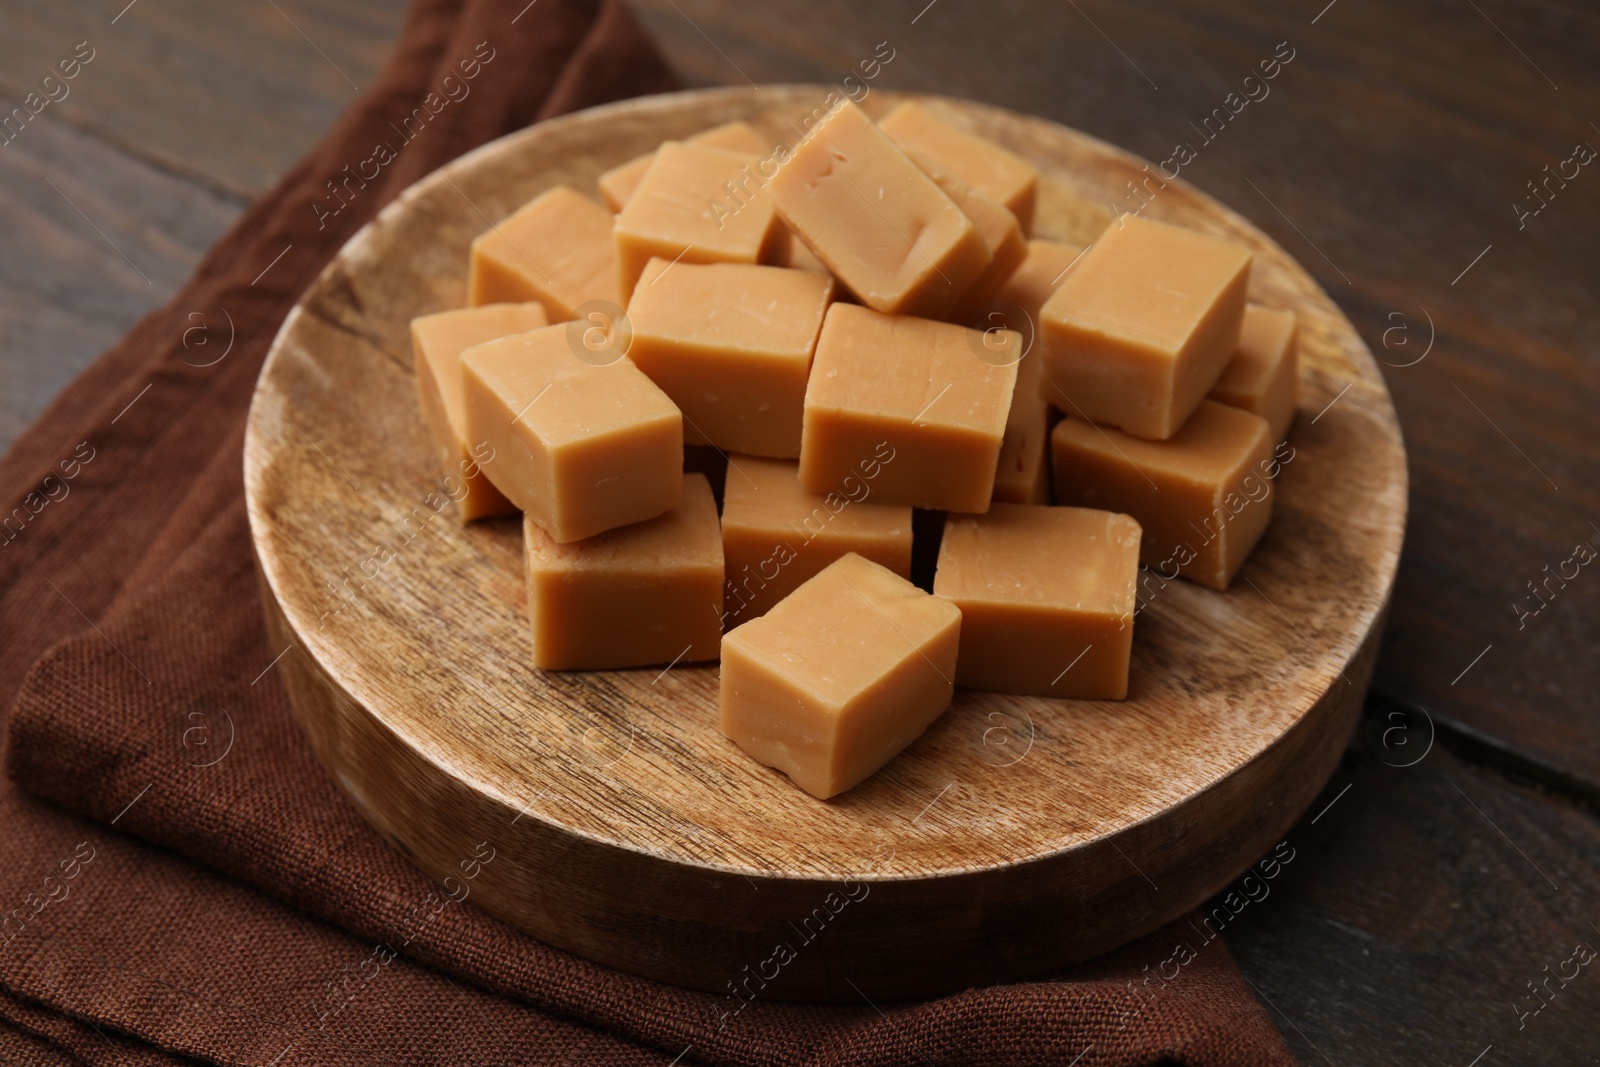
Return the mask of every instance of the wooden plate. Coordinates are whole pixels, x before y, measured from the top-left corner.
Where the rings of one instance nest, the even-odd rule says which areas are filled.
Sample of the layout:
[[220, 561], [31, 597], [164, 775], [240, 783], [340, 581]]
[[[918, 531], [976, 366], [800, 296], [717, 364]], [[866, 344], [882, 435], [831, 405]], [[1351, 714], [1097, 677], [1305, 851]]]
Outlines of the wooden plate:
[[[746, 756], [717, 732], [715, 666], [561, 674], [531, 668], [519, 525], [509, 520], [462, 528], [445, 502], [414, 396], [408, 320], [463, 303], [469, 240], [545, 188], [564, 182], [589, 191], [598, 173], [667, 139], [739, 117], [791, 145], [790, 121], [824, 104], [825, 86], [703, 91], [646, 98], [550, 121], [487, 145], [415, 185], [350, 241], [289, 316], [262, 371], [244, 456], [249, 513], [270, 628], [279, 646], [297, 646], [279, 666], [307, 739], [365, 817], [437, 881], [542, 941], [629, 972], [726, 994], [730, 1013], [749, 997], [801, 1000], [901, 999], [1038, 974], [1127, 942], [1212, 896], [1278, 842], [1332, 772], [1357, 717], [1396, 569], [1406, 506], [1406, 462], [1392, 406], [1372, 357], [1334, 303], [1286, 253], [1239, 216], [1178, 181], [1158, 190], [1148, 215], [1244, 242], [1256, 251], [1251, 298], [1300, 313], [1302, 403], [1269, 532], [1228, 593], [1174, 581], [1155, 592], [1137, 621], [1130, 697], [1125, 703], [1057, 701], [966, 692], [918, 742], [869, 781], [831, 802], [818, 802]], [[1144, 183], [1143, 161], [1062, 126], [982, 106], [932, 98], [939, 111], [1029, 157], [1044, 171], [1036, 234], [1087, 243], [1109, 221], [1111, 201], [1134, 208], [1125, 182]], [[898, 98], [874, 91], [864, 106], [879, 115]]]

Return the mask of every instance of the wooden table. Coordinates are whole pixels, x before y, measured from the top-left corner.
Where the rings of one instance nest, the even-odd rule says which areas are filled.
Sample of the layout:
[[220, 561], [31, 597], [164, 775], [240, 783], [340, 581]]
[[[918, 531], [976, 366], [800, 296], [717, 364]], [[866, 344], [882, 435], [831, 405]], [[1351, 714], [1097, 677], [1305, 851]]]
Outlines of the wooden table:
[[[1266, 897], [1235, 908], [1225, 939], [1305, 1063], [1592, 1064], [1600, 1044], [1600, 974], [1590, 967], [1540, 1002], [1530, 993], [1583, 942], [1600, 949], [1600, 659], [1600, 575], [1574, 546], [1600, 547], [1600, 315], [1600, 167], [1575, 163], [1575, 145], [1600, 146], [1600, 16], [1570, 0], [1258, 1], [1224, 6], [1196, 1], [1034, 4], [941, 0], [869, 5], [838, 0], [635, 0], [640, 15], [689, 85], [840, 81], [887, 43], [894, 54], [872, 85], [972, 97], [1062, 121], [1160, 162], [1183, 140], [1197, 149], [1182, 175], [1257, 222], [1304, 262], [1351, 317], [1386, 366], [1412, 459], [1411, 526], [1375, 693], [1344, 765], [1287, 841], [1295, 857]], [[234, 4], [12, 0], [0, 12], [0, 97], [14, 103], [83, 40], [95, 51], [65, 100], [51, 104], [0, 153], [0, 444], [10, 441], [81, 367], [180, 284], [205, 247], [330, 124], [382, 62], [400, 20], [397, 2], [337, 0]], [[1275, 54], [1291, 57], [1271, 82], [1244, 79]]]

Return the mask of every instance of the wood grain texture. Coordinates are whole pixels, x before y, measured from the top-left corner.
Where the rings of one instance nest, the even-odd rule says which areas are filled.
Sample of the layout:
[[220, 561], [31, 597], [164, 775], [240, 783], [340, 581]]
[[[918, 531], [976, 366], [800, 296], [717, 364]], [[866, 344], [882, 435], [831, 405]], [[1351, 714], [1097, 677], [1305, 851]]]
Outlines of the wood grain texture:
[[[239, 5], [141, 0], [129, 8], [84, 0], [16, 0], [0, 6], [0, 113], [7, 116], [83, 41], [94, 51], [59, 101], [46, 104], [0, 148], [0, 216], [7, 226], [0, 253], [0, 444], [3, 449], [73, 377], [145, 314], [167, 300], [252, 196], [265, 191], [355, 96], [317, 51], [319, 46], [359, 85], [372, 76], [400, 22], [401, 6], [349, 1], [317, 6], [294, 0], [251, 7], [242, 19]], [[294, 24], [308, 32], [316, 48], [297, 33]]]
[[285, 168], [309, 148], [320, 131], [351, 103], [386, 55], [403, 11], [402, 5], [340, 0], [318, 4], [292, 0], [244, 4], [186, 0], [108, 4], [79, 1], [24, 0], [7, 5], [0, 21], [0, 89], [14, 102], [81, 42], [88, 42], [96, 56], [70, 84], [70, 95], [43, 113], [86, 131], [145, 163], [226, 195], [247, 199], [269, 190]]
[[[1286, 841], [1296, 854], [1266, 896], [1248, 903], [1222, 934], [1302, 1064], [1469, 1064], [1491, 1047], [1479, 1064], [1579, 1065], [1595, 1063], [1595, 1020], [1600, 1017], [1600, 960], [1564, 971], [1576, 980], [1545, 983], [1580, 943], [1600, 952], [1593, 887], [1600, 881], [1600, 827], [1593, 808], [1580, 807], [1529, 783], [1465, 763], [1440, 743], [1422, 755], [1430, 736], [1425, 719], [1390, 718], [1396, 707], [1376, 701], [1363, 722], [1362, 737]], [[1402, 724], [1411, 737], [1402, 745], [1384, 734]]]
[[66, 125], [40, 119], [0, 152], [0, 216], [7, 220], [6, 255], [0, 255], [0, 344], [5, 350], [30, 354], [29, 362], [0, 361], [0, 443], [9, 442], [91, 360], [184, 282], [203, 253], [236, 216], [239, 206], [147, 166]]
[[[549, 942], [634, 972], [716, 990], [762, 961], [832, 890], [866, 888], [763, 995], [807, 999], [911, 996], [1040, 972], [1127, 941], [1213, 893], [1269, 847], [1308, 803], [1341, 753], [1369, 677], [1404, 527], [1405, 461], [1391, 407], [1373, 359], [1330, 300], [1284, 251], [1225, 208], [1180, 183], [1166, 189], [1151, 215], [1242, 240], [1257, 251], [1252, 297], [1301, 313], [1303, 413], [1340, 403], [1316, 423], [1303, 414], [1280, 483], [1273, 526], [1233, 589], [1223, 595], [1175, 581], [1154, 595], [1137, 623], [1131, 700], [1113, 705], [965, 693], [929, 732], [884, 771], [832, 803], [818, 803], [746, 757], [716, 732], [713, 667], [550, 675], [530, 668], [518, 530], [511, 522], [462, 529], [424, 503], [436, 482], [410, 379], [408, 319], [463, 300], [467, 242], [485, 226], [557, 181], [590, 187], [597, 173], [668, 137], [743, 116], [778, 138], [782, 122], [823, 102], [818, 87], [658, 97], [545, 124], [473, 154], [409, 191], [341, 254], [288, 320], [264, 371], [246, 448], [247, 501], [274, 634], [307, 652], [284, 661], [285, 677], [312, 745], [369, 819], [435, 878], [445, 878], [475, 841], [490, 840], [503, 856], [474, 883], [483, 906]], [[1041, 234], [1086, 243], [1110, 218], [1100, 204], [1142, 165], [1111, 147], [1039, 120], [950, 102], [945, 111], [1035, 160], [1047, 174], [1036, 224]], [[892, 105], [889, 94], [873, 94], [869, 111]]]

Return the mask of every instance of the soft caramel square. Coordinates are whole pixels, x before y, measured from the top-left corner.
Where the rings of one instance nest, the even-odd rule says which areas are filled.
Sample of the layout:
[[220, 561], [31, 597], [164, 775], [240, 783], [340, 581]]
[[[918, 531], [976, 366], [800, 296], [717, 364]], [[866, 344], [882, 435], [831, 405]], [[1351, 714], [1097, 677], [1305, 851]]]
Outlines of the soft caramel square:
[[691, 263], [757, 263], [770, 261], [778, 249], [780, 229], [769, 193], [753, 168], [756, 161], [752, 155], [699, 145], [670, 142], [661, 145], [631, 198], [616, 217], [614, 230], [620, 287], [625, 297], [630, 296], [651, 257]]
[[669, 398], [626, 358], [601, 366], [575, 356], [568, 325], [563, 324], [491, 341], [466, 350], [461, 359], [468, 439], [487, 442], [492, 455], [480, 465], [493, 484], [555, 541], [566, 543], [659, 515], [678, 506], [683, 483], [682, 417]]
[[974, 224], [989, 253], [989, 264], [957, 302], [949, 317], [955, 321], [967, 321], [988, 301], [1025, 260], [1028, 252], [1028, 244], [1017, 218], [1006, 206], [945, 170], [923, 168], [939, 187]]
[[614, 214], [619, 213], [633, 194], [654, 159], [655, 154], [652, 150], [602, 173], [597, 180], [597, 185], [603, 204]]
[[1031, 233], [1039, 174], [1037, 168], [1019, 156], [984, 138], [972, 134], [938, 117], [924, 104], [908, 102], [898, 106], [880, 122], [881, 127], [909, 155], [920, 164], [947, 170], [964, 182], [1004, 205], [1017, 217], [1025, 235]]
[[1039, 393], [1041, 360], [1037, 353], [1031, 351], [1017, 363], [1017, 376], [998, 459], [992, 497], [993, 501], [1017, 504], [1045, 504], [1049, 502], [1048, 432], [1049, 428], [1049, 407]]
[[787, 225], [782, 225], [771, 261], [773, 265], [831, 275], [829, 269]]
[[1148, 441], [1071, 416], [1056, 425], [1051, 438], [1057, 504], [1113, 510], [1133, 516], [1143, 528], [1141, 560], [1166, 580], [1181, 576], [1214, 589], [1226, 589], [1265, 530], [1272, 514], [1274, 480], [1282, 470], [1267, 423], [1255, 414], [1205, 399], [1181, 430], [1167, 441]]
[[542, 304], [551, 322], [569, 321], [579, 306], [594, 301], [620, 305], [611, 214], [568, 186], [553, 187], [476, 238], [471, 247], [469, 274], [469, 305], [536, 301]]
[[[734, 121], [707, 130], [686, 139], [687, 144], [724, 149], [742, 154], [755, 163], [754, 172], [758, 179], [763, 161], [768, 160], [767, 167], [777, 163], [777, 154], [767, 154], [775, 147], [746, 122]], [[656, 156], [652, 150], [602, 174], [598, 181], [602, 199], [612, 212], [621, 212]], [[773, 243], [763, 262], [773, 265], [827, 273], [827, 267], [784, 225], [773, 236]], [[741, 173], [739, 184], [747, 182]]]
[[720, 722], [722, 732], [757, 761], [785, 773], [798, 786], [819, 799], [830, 798], [858, 784], [911, 744], [951, 703], [962, 619], [960, 611], [947, 600], [929, 595], [891, 571], [852, 553], [829, 565], [762, 616], [725, 634], [722, 643]]
[[989, 249], [971, 219], [854, 104], [846, 102], [815, 125], [773, 176], [769, 189], [782, 219], [865, 305], [881, 312], [940, 318], [953, 310], [990, 263]]
[[992, 497], [999, 454], [1015, 386], [1021, 337], [1010, 330], [985, 332], [919, 318], [886, 315], [855, 305], [836, 303], [829, 308], [819, 340], [806, 396], [800, 464], [801, 482], [814, 493], [840, 491], [862, 462], [877, 457], [883, 466], [873, 486], [879, 502], [964, 512], [985, 512]]
[[1252, 304], [1245, 310], [1238, 349], [1209, 395], [1211, 399], [1252, 412], [1266, 419], [1275, 442], [1284, 440], [1296, 413], [1298, 402], [1297, 323], [1293, 311], [1272, 309]]
[[436, 449], [447, 492], [456, 502], [461, 521], [507, 514], [517, 510], [479, 470], [477, 457], [467, 437], [460, 359], [462, 351], [486, 341], [546, 326], [546, 317], [540, 303], [486, 305], [475, 308], [449, 310], [412, 319], [410, 327], [419, 404]]
[[874, 482], [882, 467], [876, 459], [867, 460], [838, 493], [814, 494], [801, 486], [797, 463], [736, 455], [729, 457], [722, 516], [723, 551], [727, 572], [724, 623], [730, 629], [760, 616], [826, 566], [852, 551], [904, 577], [910, 577], [912, 542], [912, 509], [908, 506], [885, 505], [873, 502]]
[[698, 473], [683, 476], [681, 503], [662, 515], [575, 542], [557, 543], [530, 517], [524, 527], [528, 596], [535, 666], [548, 670], [614, 669], [715, 659], [720, 652], [723, 564], [716, 506], [707, 479]]
[[1237, 348], [1252, 257], [1248, 250], [1229, 241], [1133, 216], [1124, 216], [1107, 230], [1065, 279], [1041, 311], [1041, 339], [1046, 360], [1047, 398], [1069, 414], [1117, 427], [1137, 437], [1163, 441], [1176, 433], [1217, 381]]
[[675, 402], [683, 414], [686, 443], [715, 445], [720, 450], [780, 458], [799, 457], [804, 399], [816, 340], [834, 288], [831, 277], [813, 272], [742, 264], [692, 264], [653, 259], [646, 268], [628, 309], [632, 333], [627, 356]]
[[990, 303], [1001, 311], [1003, 316], [1021, 315], [1015, 322], [1005, 318], [1002, 324], [1023, 333], [1025, 337], [1035, 337], [1041, 309], [1086, 251], [1082, 246], [1033, 238], [1027, 242], [1027, 255], [995, 294]]
[[[620, 212], [631, 197], [654, 158], [655, 152], [651, 150], [603, 173], [597, 182], [603, 201], [613, 213]], [[719, 148], [751, 155], [758, 155], [768, 149], [760, 136], [746, 121], [734, 121], [705, 130], [686, 139], [687, 144]]]
[[1086, 508], [996, 504], [986, 515], [949, 515], [940, 547], [933, 593], [952, 601], [963, 613], [956, 684], [988, 691], [1081, 699], [1124, 699], [1127, 693], [1141, 538], [1140, 524], [1128, 515]]

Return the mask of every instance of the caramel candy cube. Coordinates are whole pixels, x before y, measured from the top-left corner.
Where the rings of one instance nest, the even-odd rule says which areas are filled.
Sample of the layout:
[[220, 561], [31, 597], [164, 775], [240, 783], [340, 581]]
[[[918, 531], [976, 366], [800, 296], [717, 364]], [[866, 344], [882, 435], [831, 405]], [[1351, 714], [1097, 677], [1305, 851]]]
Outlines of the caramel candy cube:
[[[760, 164], [762, 155], [771, 148], [747, 122], [735, 121], [706, 130], [687, 139], [686, 144], [725, 149], [745, 155], [748, 160]], [[603, 200], [613, 212], [621, 212], [656, 156], [653, 150], [603, 174], [598, 181]], [[773, 235], [774, 243], [764, 262], [774, 265], [827, 273], [827, 268], [786, 226]], [[741, 173], [739, 182], [746, 181]]]
[[1008, 316], [1014, 312], [1021, 312], [1027, 322], [1006, 321], [1005, 325], [1024, 333], [1024, 337], [1036, 337], [1041, 309], [1080, 260], [1086, 250], [1080, 246], [1038, 239], [1027, 241], [1027, 251], [1024, 259], [995, 294], [992, 303]]
[[683, 413], [686, 443], [714, 445], [721, 450], [792, 459], [800, 453], [803, 405], [814, 348], [833, 289], [832, 277], [812, 272], [739, 264], [700, 265], [653, 259], [647, 267], [628, 309], [633, 334], [627, 356], [676, 403]]
[[571, 543], [556, 542], [529, 516], [524, 522], [526, 573], [535, 667], [550, 670], [611, 669], [716, 659], [721, 635], [723, 560], [716, 507], [707, 478], [699, 474], [683, 475], [681, 501], [676, 508], [656, 517]]
[[945, 522], [933, 592], [953, 602], [962, 612], [962, 631], [955, 680], [958, 685], [987, 691], [1080, 699], [1124, 699], [1127, 693], [1141, 538], [1140, 524], [1127, 515], [1087, 508], [997, 504], [984, 516], [950, 515]]
[[912, 542], [912, 508], [873, 503], [873, 484], [883, 465], [874, 458], [863, 462], [841, 491], [823, 495], [811, 493], [801, 485], [796, 463], [736, 455], [730, 457], [722, 517], [723, 550], [727, 577], [724, 622], [728, 630], [760, 616], [829, 564], [852, 551], [904, 577], [910, 577]]
[[[517, 304], [493, 304], [475, 308], [449, 310], [413, 319], [410, 326], [413, 348], [413, 360], [419, 403], [445, 475], [447, 492], [456, 500], [462, 521], [507, 514], [517, 510], [480, 471], [472, 443], [467, 438], [460, 359], [462, 351], [483, 342], [545, 326], [546, 318], [540, 303]], [[451, 479], [457, 479], [462, 487], [459, 494], [452, 486]]]
[[597, 300], [620, 306], [611, 216], [605, 209], [565, 185], [553, 187], [475, 239], [471, 247], [468, 288], [470, 305], [539, 301], [552, 323], [572, 319], [578, 306]]
[[793, 269], [804, 270], [831, 275], [828, 268], [791, 229], [783, 224], [772, 259], [772, 264]]
[[1017, 363], [1018, 371], [998, 460], [992, 497], [993, 501], [1017, 504], [1047, 504], [1049, 500], [1049, 471], [1047, 459], [1049, 422], [1049, 407], [1038, 391], [1042, 362], [1037, 353], [1029, 353]]
[[872, 489], [878, 502], [961, 512], [985, 512], [992, 497], [997, 464], [1016, 379], [1021, 336], [1009, 330], [982, 332], [957, 325], [910, 317], [886, 315], [855, 305], [836, 303], [829, 308], [818, 342], [806, 396], [800, 464], [801, 483], [815, 494], [842, 490], [862, 462], [876, 457], [883, 465]]
[[1252, 257], [1248, 250], [1224, 240], [1132, 216], [1123, 216], [1086, 254], [1042, 308], [1040, 327], [1046, 366], [1047, 398], [1072, 415], [1118, 427], [1136, 437], [1163, 440], [1175, 434], [1216, 382], [1237, 348]]
[[1292, 311], [1271, 309], [1252, 304], [1245, 310], [1238, 349], [1209, 395], [1211, 399], [1250, 411], [1267, 419], [1274, 443], [1284, 440], [1298, 408], [1298, 370], [1296, 317]]
[[634, 194], [616, 217], [614, 230], [620, 285], [624, 297], [630, 296], [649, 260], [654, 257], [691, 263], [755, 263], [769, 261], [777, 251], [781, 227], [777, 223], [771, 198], [753, 169], [753, 156], [712, 147], [666, 142], [660, 147]]
[[687, 143], [755, 155], [763, 152], [772, 147], [750, 124], [742, 120], [736, 120], [707, 129], [688, 138]]
[[[631, 197], [654, 158], [656, 152], [650, 151], [603, 173], [597, 183], [604, 203], [613, 213], [620, 212]], [[724, 149], [754, 155], [762, 153], [767, 147], [752, 126], [742, 121], [735, 121], [705, 130], [686, 139], [685, 143]]]
[[952, 310], [989, 264], [989, 249], [972, 221], [856, 105], [846, 102], [812, 128], [767, 186], [781, 216], [841, 282], [868, 306], [879, 312], [940, 317]]
[[974, 224], [983, 240], [990, 256], [989, 264], [957, 303], [952, 317], [958, 320], [968, 317], [995, 293], [1027, 257], [1027, 242], [1016, 216], [1001, 203], [943, 170], [927, 170], [928, 174]]
[[722, 732], [758, 761], [782, 771], [802, 789], [822, 800], [859, 784], [913, 742], [951, 704], [962, 614], [952, 603], [926, 593], [894, 573], [853, 553], [829, 565], [760, 618], [723, 636], [720, 701]]
[[613, 214], [620, 213], [633, 194], [654, 159], [655, 152], [652, 151], [636, 157], [601, 174], [597, 182], [603, 203]]
[[468, 440], [487, 442], [491, 453], [480, 465], [493, 484], [556, 542], [571, 542], [662, 514], [678, 505], [683, 483], [682, 418], [672, 401], [626, 358], [600, 366], [575, 356], [569, 326], [563, 324], [491, 341], [467, 350], [461, 357]]
[[1037, 168], [1020, 157], [990, 141], [967, 132], [939, 118], [923, 104], [908, 102], [898, 106], [880, 122], [881, 128], [909, 155], [922, 166], [949, 171], [962, 181], [1004, 205], [1017, 217], [1025, 235], [1031, 233], [1039, 174]]
[[1164, 442], [1149, 441], [1068, 416], [1051, 433], [1057, 503], [1107, 509], [1132, 515], [1144, 529], [1140, 560], [1166, 579], [1181, 576], [1211, 588], [1225, 589], [1267, 527], [1272, 511], [1274, 483], [1282, 465], [1274, 452], [1270, 429], [1260, 416], [1206, 399], [1178, 433]]

